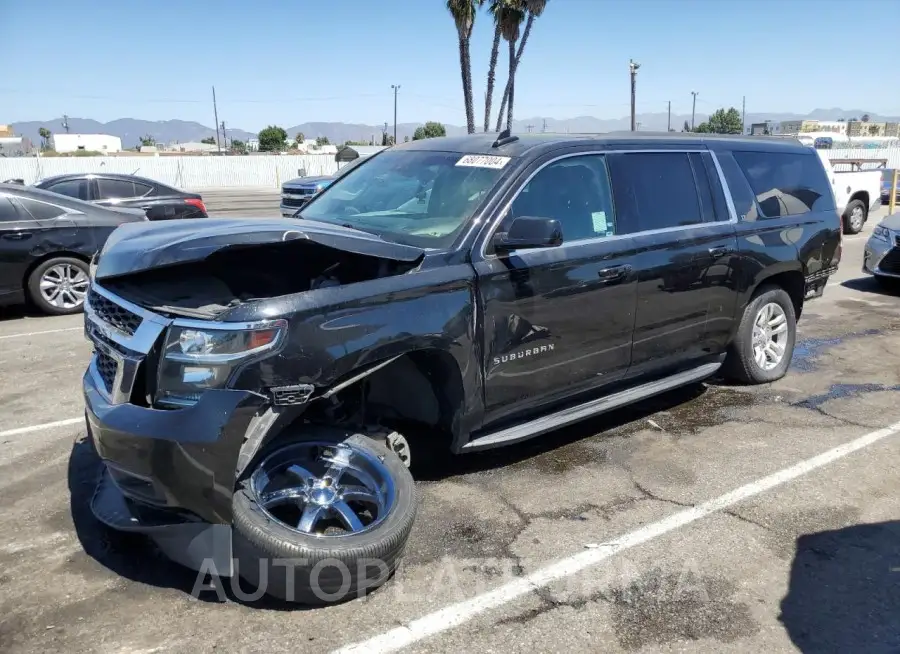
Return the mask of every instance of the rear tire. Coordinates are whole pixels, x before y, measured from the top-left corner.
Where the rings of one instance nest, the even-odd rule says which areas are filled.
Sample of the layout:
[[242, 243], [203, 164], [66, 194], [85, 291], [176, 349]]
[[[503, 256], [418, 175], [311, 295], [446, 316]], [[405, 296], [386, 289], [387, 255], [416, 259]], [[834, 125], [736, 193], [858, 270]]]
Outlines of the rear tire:
[[[300, 438], [280, 442], [263, 460], [258, 462], [249, 476], [241, 481], [233, 497], [234, 550], [239, 576], [268, 594], [286, 601], [310, 605], [321, 605], [355, 598], [383, 584], [396, 571], [412, 527], [417, 509], [416, 490], [412, 476], [401, 460], [383, 444], [366, 435], [338, 428], [306, 426]], [[297, 525], [289, 524], [261, 505], [259, 487], [252, 482], [254, 470], [266, 469], [261, 479], [268, 480], [272, 467], [266, 463], [297, 447], [314, 443], [326, 448], [333, 444], [337, 451], [353, 451], [383, 470], [393, 487], [392, 503], [384, 516], [362, 530], [331, 536], [328, 531], [315, 533], [315, 518], [309, 531], [304, 531], [302, 518]], [[306, 484], [305, 488], [338, 492], [338, 498], [347, 497], [343, 479], [356, 476], [349, 466], [333, 483], [327, 475], [319, 477], [318, 486]], [[316, 461], [339, 459], [328, 448]], [[301, 502], [304, 508], [322, 506], [311, 499]], [[360, 489], [358, 478], [353, 488]], [[323, 517], [320, 524], [329, 524]]]
[[82, 312], [89, 284], [89, 267], [87, 263], [79, 259], [71, 257], [54, 257], [43, 262], [35, 268], [29, 276], [27, 283], [28, 298], [35, 308], [43, 313], [51, 315], [67, 315]]
[[723, 370], [727, 377], [741, 383], [750, 384], [760, 384], [772, 382], [784, 377], [790, 365], [796, 339], [796, 318], [793, 302], [785, 290], [776, 286], [765, 286], [757, 291], [745, 309], [734, 340], [729, 349]]
[[868, 208], [862, 201], [857, 199], [852, 201], [846, 206], [843, 218], [844, 233], [849, 234], [857, 234], [862, 230], [867, 218]]

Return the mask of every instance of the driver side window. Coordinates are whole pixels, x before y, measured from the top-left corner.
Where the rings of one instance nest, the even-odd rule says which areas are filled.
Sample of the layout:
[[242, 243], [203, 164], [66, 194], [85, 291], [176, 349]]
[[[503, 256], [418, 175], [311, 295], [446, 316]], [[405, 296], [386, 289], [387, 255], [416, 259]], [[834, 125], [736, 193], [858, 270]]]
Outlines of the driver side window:
[[557, 219], [562, 227], [564, 243], [574, 241], [616, 235], [616, 224], [608, 171], [605, 156], [592, 154], [562, 158], [544, 167], [523, 187], [513, 202], [504, 224], [508, 226], [514, 218], [525, 216]]

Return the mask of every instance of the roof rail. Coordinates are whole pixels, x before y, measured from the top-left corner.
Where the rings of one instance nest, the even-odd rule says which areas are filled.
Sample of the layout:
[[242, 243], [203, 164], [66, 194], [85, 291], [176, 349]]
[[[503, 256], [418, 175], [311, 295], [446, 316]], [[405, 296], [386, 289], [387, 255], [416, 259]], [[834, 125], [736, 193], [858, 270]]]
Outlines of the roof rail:
[[506, 129], [499, 134], [497, 139], [493, 142], [492, 147], [495, 148], [501, 147], [504, 145], [515, 142], [519, 140], [519, 136], [512, 136], [510, 129]]

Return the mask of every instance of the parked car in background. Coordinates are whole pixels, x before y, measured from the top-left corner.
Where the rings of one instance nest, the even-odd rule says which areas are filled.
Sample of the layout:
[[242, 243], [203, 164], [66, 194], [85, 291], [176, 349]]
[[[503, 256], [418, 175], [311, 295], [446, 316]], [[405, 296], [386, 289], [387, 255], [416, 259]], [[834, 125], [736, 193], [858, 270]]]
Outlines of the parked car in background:
[[821, 296], [841, 257], [841, 225], [827, 175], [813, 151], [795, 141], [688, 134], [522, 135], [506, 133], [413, 141], [378, 153], [313, 197], [296, 219], [213, 219], [201, 230], [148, 223], [117, 231], [100, 254], [85, 312], [85, 331], [96, 348], [83, 380], [88, 432], [106, 466], [91, 504], [95, 516], [112, 528], [149, 534], [170, 557], [201, 570], [213, 556], [219, 572], [235, 574], [283, 599], [318, 603], [343, 599], [383, 584], [397, 566], [418, 507], [409, 464], [516, 443], [721, 372], [735, 381], [756, 385], [781, 379], [789, 369], [800, 316], [811, 299]]
[[35, 187], [97, 204], [103, 206], [141, 208], [150, 220], [186, 219], [207, 217], [207, 211], [200, 194], [186, 192], [149, 179], [132, 175], [107, 173], [100, 174], [86, 173], [60, 175], [44, 179], [37, 183]]
[[840, 164], [843, 160], [837, 159], [833, 161], [828, 158], [828, 149], [816, 149], [815, 151], [821, 160], [831, 183], [838, 211], [841, 215], [844, 233], [857, 234], [862, 230], [868, 216], [869, 211], [877, 207], [881, 198], [882, 170], [861, 170], [841, 171], [835, 170], [835, 164]]
[[[893, 183], [893, 176], [896, 169], [886, 169], [882, 171], [881, 186], [881, 203], [884, 205], [888, 205], [890, 201], [890, 194]], [[896, 190], [895, 188], [895, 202], [900, 204], [900, 177], [898, 177], [898, 185]]]
[[866, 244], [864, 253], [863, 272], [874, 276], [876, 280], [880, 285], [893, 290], [900, 289], [900, 211], [887, 216], [875, 227]]
[[302, 207], [317, 193], [323, 190], [334, 180], [334, 176], [312, 176], [310, 177], [299, 177], [286, 182], [282, 186], [282, 191], [280, 208], [282, 217], [292, 216]]
[[59, 315], [81, 312], [89, 283], [89, 263], [92, 257], [104, 244], [110, 233], [123, 223], [146, 221], [143, 211], [136, 209], [109, 209], [41, 190], [15, 184], [0, 184], [0, 305], [17, 304], [29, 301], [43, 313]]

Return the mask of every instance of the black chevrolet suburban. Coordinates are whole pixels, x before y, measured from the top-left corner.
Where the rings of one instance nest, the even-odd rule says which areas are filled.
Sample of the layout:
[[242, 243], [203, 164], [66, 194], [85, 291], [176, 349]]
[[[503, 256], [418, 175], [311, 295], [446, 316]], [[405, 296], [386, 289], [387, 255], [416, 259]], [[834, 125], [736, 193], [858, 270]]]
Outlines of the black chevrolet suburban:
[[96, 349], [83, 380], [88, 433], [105, 466], [91, 506], [98, 519], [115, 529], [147, 533], [175, 561], [223, 576], [238, 575], [274, 595], [301, 602], [328, 603], [383, 584], [399, 562], [416, 513], [415, 489], [409, 468], [427, 459], [510, 444], [719, 373], [743, 383], [766, 383], [786, 375], [804, 302], [821, 295], [841, 256], [841, 225], [828, 179], [816, 152], [793, 140], [680, 134], [512, 135], [506, 133], [415, 141], [378, 153], [338, 178], [291, 219], [239, 219], [128, 224], [116, 229], [92, 265], [92, 283], [85, 309], [85, 331]]

